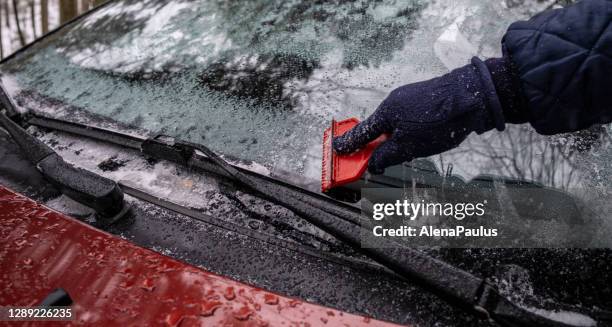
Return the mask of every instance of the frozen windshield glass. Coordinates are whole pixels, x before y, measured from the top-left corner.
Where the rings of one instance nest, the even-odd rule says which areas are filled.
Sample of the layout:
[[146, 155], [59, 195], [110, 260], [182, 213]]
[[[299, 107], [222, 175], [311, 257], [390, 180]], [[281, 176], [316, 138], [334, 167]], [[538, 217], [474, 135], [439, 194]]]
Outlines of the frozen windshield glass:
[[[322, 131], [329, 126], [331, 118], [367, 117], [393, 88], [439, 75], [467, 63], [471, 56], [491, 57], [500, 55], [500, 39], [510, 22], [525, 18], [551, 5], [551, 1], [489, 1], [473, 0], [439, 1], [412, 0], [344, 1], [244, 1], [212, 0], [190, 1], [127, 0], [115, 2], [65, 28], [2, 65], [3, 82], [26, 109], [44, 111], [53, 103], [71, 106], [145, 129], [204, 144], [225, 155], [252, 161], [272, 172], [285, 171], [316, 184], [320, 177]], [[576, 136], [541, 137], [528, 126], [509, 126], [505, 133], [491, 132], [482, 136], [473, 135], [458, 149], [430, 158], [430, 163], [437, 174], [451, 173], [466, 180], [485, 174], [533, 181], [565, 190], [584, 179], [595, 185], [605, 185], [607, 139], [601, 137], [606, 128], [596, 128]]]

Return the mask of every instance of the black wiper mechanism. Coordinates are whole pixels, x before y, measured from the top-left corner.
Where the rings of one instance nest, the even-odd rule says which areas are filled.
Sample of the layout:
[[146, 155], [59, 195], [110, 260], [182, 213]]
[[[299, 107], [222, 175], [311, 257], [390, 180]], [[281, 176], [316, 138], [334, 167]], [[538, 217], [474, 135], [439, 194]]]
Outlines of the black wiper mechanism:
[[[414, 249], [394, 246], [391, 241], [382, 240], [389, 243], [378, 248], [362, 248], [360, 242], [360, 224], [351, 223], [359, 220], [367, 227], [367, 222], [353, 212], [342, 210], [336, 212], [321, 209], [294, 195], [269, 186], [265, 184], [257, 183], [204, 146], [185, 142], [178, 142], [178, 146], [191, 146], [203, 153], [237, 182], [250, 189], [270, 201], [286, 207], [311, 223], [350, 245], [370, 258], [410, 281], [415, 281], [448, 301], [481, 317], [492, 320], [503, 326], [548, 326], [552, 327], [581, 326], [555, 320], [550, 317], [537, 313], [544, 310], [529, 310], [516, 304], [500, 294], [492, 283]], [[352, 216], [350, 219], [337, 219], [341, 216]]]
[[[96, 211], [98, 219], [105, 223], [111, 223], [122, 217], [128, 211], [128, 207], [123, 200], [123, 193], [119, 186], [114, 181], [80, 168], [75, 167], [65, 161], [56, 152], [27, 132], [16, 123], [0, 111], [0, 124], [11, 136], [28, 158], [48, 181], [60, 190], [64, 194], [72, 199], [89, 207]], [[16, 106], [0, 82], [0, 98], [7, 109], [16, 112]]]

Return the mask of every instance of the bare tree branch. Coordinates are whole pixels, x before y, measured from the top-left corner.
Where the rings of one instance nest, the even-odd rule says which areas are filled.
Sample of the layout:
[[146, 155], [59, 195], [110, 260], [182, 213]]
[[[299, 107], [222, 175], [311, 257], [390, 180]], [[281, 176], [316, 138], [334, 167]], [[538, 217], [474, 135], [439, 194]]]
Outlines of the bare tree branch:
[[29, 1], [30, 17], [32, 28], [32, 39], [36, 39], [37, 35], [36, 22], [35, 0], [31, 0]]
[[21, 45], [22, 46], [26, 45], [26, 41], [24, 36], [20, 25], [20, 21], [18, 13], [18, 1], [16, 0], [12, 0], [13, 5], [13, 9], [14, 17], [18, 34]]
[[0, 59], [4, 58], [3, 41], [3, 35], [2, 37], [3, 30], [2, 32], [3, 25], [2, 12], [4, 8], [4, 6], [0, 6]]
[[2, 6], [4, 10], [5, 20], [5, 26], [10, 29], [10, 14], [9, 5], [8, 1], [2, 1]]

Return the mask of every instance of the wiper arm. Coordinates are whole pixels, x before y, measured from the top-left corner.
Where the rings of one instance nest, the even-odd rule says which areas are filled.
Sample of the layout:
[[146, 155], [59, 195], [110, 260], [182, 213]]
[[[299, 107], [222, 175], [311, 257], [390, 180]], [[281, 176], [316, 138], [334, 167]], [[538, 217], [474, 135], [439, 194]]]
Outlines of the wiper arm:
[[[0, 126], [6, 130], [21, 149], [29, 160], [46, 179], [68, 197], [95, 210], [99, 219], [103, 222], [110, 223], [120, 218], [128, 211], [128, 207], [123, 200], [123, 193], [119, 186], [114, 181], [80, 168], [74, 166], [66, 162], [52, 149], [31, 135], [2, 112], [0, 112]], [[0, 82], [0, 96], [3, 104], [10, 110], [17, 113], [16, 106]]]
[[[360, 244], [360, 226], [348, 221], [361, 221], [367, 223], [359, 216], [349, 220], [339, 218], [334, 214], [316, 207], [291, 194], [281, 193], [276, 189], [254, 182], [247, 176], [221, 158], [208, 148], [202, 145], [183, 142], [178, 146], [191, 146], [203, 153], [237, 182], [245, 186], [270, 201], [288, 208], [306, 220], [363, 253], [370, 258], [393, 271], [406, 279], [419, 282], [428, 289], [455, 305], [486, 319], [490, 319], [503, 326], [528, 326], [555, 327], [578, 326], [571, 323], [560, 322], [522, 307], [501, 295], [495, 286], [487, 280], [479, 278], [461, 269], [457, 268], [415, 249], [394, 247], [392, 241], [382, 240], [387, 246], [382, 246], [378, 248], [363, 248]], [[352, 215], [346, 211], [346, 215]]]

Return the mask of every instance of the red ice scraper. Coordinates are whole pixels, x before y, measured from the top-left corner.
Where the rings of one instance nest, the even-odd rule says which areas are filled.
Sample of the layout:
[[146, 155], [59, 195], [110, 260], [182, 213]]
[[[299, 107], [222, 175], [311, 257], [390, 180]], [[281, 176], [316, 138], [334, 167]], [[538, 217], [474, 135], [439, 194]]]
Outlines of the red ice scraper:
[[335, 187], [353, 182], [359, 180], [366, 171], [369, 159], [375, 149], [383, 142], [387, 139], [387, 135], [382, 135], [358, 151], [348, 154], [339, 154], [334, 151], [332, 145], [333, 138], [344, 134], [359, 123], [358, 118], [350, 118], [345, 120], [339, 121], [332, 120], [331, 127], [325, 130], [323, 136], [322, 176], [321, 188], [324, 193]]

